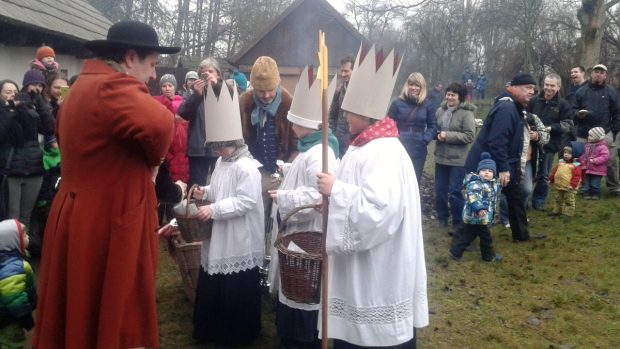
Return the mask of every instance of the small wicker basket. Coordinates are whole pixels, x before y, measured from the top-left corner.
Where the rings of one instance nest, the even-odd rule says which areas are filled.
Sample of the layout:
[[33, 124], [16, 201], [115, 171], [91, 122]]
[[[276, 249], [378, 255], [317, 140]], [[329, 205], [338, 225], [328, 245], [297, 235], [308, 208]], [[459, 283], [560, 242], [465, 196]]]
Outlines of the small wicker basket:
[[200, 242], [196, 242], [188, 243], [184, 241], [179, 237], [173, 238], [174, 258], [179, 268], [181, 275], [185, 294], [192, 304], [195, 302], [196, 291], [198, 280], [199, 271], [201, 267], [200, 262], [201, 249], [202, 243]]
[[[282, 293], [288, 298], [298, 303], [313, 304], [318, 304], [320, 300], [321, 286], [322, 264], [324, 249], [323, 236], [322, 232], [306, 231], [292, 233], [285, 235], [286, 223], [291, 216], [302, 209], [315, 208], [315, 205], [308, 205], [297, 208], [284, 218], [279, 227], [278, 236], [274, 244], [278, 251], [281, 285]], [[287, 249], [291, 241], [292, 242], [308, 253], [295, 252]]]
[[199, 186], [193, 185], [187, 193], [187, 199], [186, 210], [184, 215], [175, 214], [176, 219], [182, 236], [185, 242], [196, 242], [210, 239], [212, 230], [212, 220], [204, 221], [198, 219], [194, 216], [189, 214], [189, 208], [192, 203], [199, 207], [210, 204], [208, 201], [197, 200], [193, 198], [193, 192]]

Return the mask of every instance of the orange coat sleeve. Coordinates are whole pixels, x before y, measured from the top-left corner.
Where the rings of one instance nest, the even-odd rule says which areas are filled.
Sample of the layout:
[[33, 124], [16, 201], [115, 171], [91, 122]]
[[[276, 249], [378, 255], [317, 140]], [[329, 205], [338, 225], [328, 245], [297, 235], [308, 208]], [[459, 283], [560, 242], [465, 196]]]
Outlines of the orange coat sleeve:
[[132, 77], [115, 74], [101, 86], [100, 95], [104, 110], [113, 111], [106, 114], [109, 118], [111, 132], [117, 138], [140, 148], [145, 155], [148, 165], [158, 166], [164, 158], [172, 139], [174, 115], [161, 104], [153, 99], [149, 94], [145, 84]]

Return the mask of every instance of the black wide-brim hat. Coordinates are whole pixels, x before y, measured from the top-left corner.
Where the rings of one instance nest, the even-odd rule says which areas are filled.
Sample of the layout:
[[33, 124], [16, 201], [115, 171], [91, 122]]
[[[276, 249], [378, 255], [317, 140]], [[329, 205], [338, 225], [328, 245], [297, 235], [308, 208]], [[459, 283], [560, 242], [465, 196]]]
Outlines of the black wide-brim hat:
[[96, 53], [114, 51], [121, 49], [125, 49], [129, 48], [150, 50], [164, 54], [172, 54], [180, 51], [180, 47], [172, 47], [160, 46], [157, 33], [152, 27], [144, 23], [136, 21], [122, 21], [112, 25], [108, 31], [106, 40], [97, 40], [89, 41], [84, 44], [86, 48]]

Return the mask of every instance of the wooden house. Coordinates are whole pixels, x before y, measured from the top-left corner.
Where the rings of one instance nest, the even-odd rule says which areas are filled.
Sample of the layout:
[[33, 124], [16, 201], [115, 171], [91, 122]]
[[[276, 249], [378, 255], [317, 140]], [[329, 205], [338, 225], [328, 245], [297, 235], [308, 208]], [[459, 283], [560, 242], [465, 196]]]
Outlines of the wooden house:
[[34, 59], [37, 48], [43, 45], [51, 46], [55, 51], [57, 60], [61, 66], [62, 73], [69, 77], [80, 72], [83, 57], [86, 53], [82, 44], [86, 41], [106, 38], [108, 28], [113, 24], [90, 4], [83, 0], [0, 0], [0, 56], [0, 79], [12, 79], [21, 86], [24, 74], [29, 68], [30, 62]]
[[367, 41], [336, 9], [325, 0], [296, 0], [268, 27], [252, 42], [234, 56], [230, 58], [229, 62], [247, 75], [249, 81], [249, 74], [253, 64], [259, 56], [269, 56], [277, 61], [283, 86], [293, 93], [298, 77], [305, 65], [318, 65], [317, 53], [318, 49], [318, 34], [320, 29], [325, 32], [327, 46], [329, 51], [329, 58], [330, 75], [340, 70], [340, 59], [348, 55], [355, 57], [362, 42]]

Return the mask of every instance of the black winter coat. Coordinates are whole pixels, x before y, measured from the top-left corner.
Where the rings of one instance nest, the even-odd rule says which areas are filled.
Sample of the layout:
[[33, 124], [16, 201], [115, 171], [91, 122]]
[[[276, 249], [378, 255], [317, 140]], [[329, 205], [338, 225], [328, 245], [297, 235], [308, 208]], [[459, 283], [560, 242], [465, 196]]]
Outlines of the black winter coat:
[[543, 92], [530, 101], [527, 109], [529, 112], [537, 115], [546, 127], [551, 127], [550, 134], [550, 140], [543, 148], [546, 153], [555, 153], [560, 151], [561, 146], [562, 133], [568, 132], [573, 125], [573, 110], [570, 104], [565, 100], [556, 94], [550, 101], [545, 100]]
[[42, 175], [44, 171], [42, 160], [43, 153], [38, 140], [38, 134], [49, 135], [54, 135], [54, 119], [49, 108], [39, 94], [30, 96], [17, 106], [5, 105], [0, 107], [0, 169], [4, 170], [11, 147], [14, 151], [7, 173], [10, 176], [27, 176]]
[[467, 157], [465, 164], [465, 168], [466, 172], [477, 172], [477, 167], [480, 160], [480, 156], [482, 152], [489, 152], [496, 163], [497, 169], [496, 177], [500, 172], [510, 171], [510, 185], [519, 184], [522, 175], [521, 170], [521, 155], [523, 148], [523, 135], [525, 123], [523, 108], [514, 102], [509, 93], [502, 93], [496, 100], [485, 121]]
[[614, 88], [606, 84], [601, 86], [597, 85], [593, 85], [590, 81], [576, 92], [574, 107], [576, 111], [584, 109], [588, 111], [587, 117], [583, 118], [575, 116], [574, 120], [577, 128], [576, 137], [587, 138], [589, 129], [596, 127], [603, 127], [606, 133], [612, 131], [616, 134], [620, 129], [620, 102], [618, 94]]

